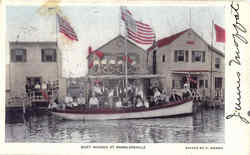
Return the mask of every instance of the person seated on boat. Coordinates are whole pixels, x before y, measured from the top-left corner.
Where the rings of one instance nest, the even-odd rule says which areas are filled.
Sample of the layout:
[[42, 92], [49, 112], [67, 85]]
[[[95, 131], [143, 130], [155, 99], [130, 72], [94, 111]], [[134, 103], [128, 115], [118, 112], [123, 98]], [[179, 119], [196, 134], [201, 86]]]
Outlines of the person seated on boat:
[[175, 90], [172, 91], [169, 101], [170, 99], [170, 102], [176, 102], [181, 101], [181, 97], [177, 94]]
[[58, 109], [59, 108], [57, 102], [56, 104], [56, 100], [52, 101], [54, 100], [50, 100], [49, 103], [48, 109], [54, 111]]
[[110, 107], [113, 108], [113, 99], [114, 93], [114, 89], [110, 89], [112, 90], [109, 90], [108, 97], [108, 102]]
[[143, 89], [141, 85], [138, 89], [137, 87], [135, 93], [136, 93], [136, 97], [138, 97], [142, 99], [144, 98]]
[[66, 108], [66, 104], [63, 102], [61, 102], [61, 110], [65, 110]]
[[73, 102], [73, 98], [69, 95], [67, 95], [66, 97], [65, 95], [64, 103], [66, 104], [66, 108], [72, 108], [73, 107], [72, 102]]
[[145, 108], [149, 108], [150, 106], [149, 102], [146, 100], [145, 99], [144, 104]]
[[168, 103], [169, 101], [169, 95], [168, 95], [166, 90], [163, 90], [161, 96], [161, 101], [163, 101], [163, 103]]
[[73, 98], [72, 107], [74, 108], [78, 107], [77, 97], [75, 95]]
[[81, 108], [85, 108], [86, 106], [86, 102], [85, 98], [81, 92], [80, 95], [78, 99], [77, 100], [78, 104]]
[[89, 104], [90, 108], [94, 107], [97, 108], [99, 107], [99, 101], [95, 95], [95, 94], [94, 92], [91, 98], [90, 97]]
[[100, 84], [96, 82], [94, 88], [93, 86], [93, 91], [97, 96], [98, 94], [98, 96], [103, 94], [103, 93], [100, 86], [98, 85]]
[[157, 105], [158, 104], [160, 100], [161, 94], [158, 88], [154, 88], [154, 101]]
[[117, 102], [115, 104], [116, 108], [122, 108], [123, 107], [122, 104], [121, 98], [118, 98]]
[[144, 106], [143, 100], [139, 97], [136, 97], [136, 106], [137, 108], [141, 107], [145, 107]]

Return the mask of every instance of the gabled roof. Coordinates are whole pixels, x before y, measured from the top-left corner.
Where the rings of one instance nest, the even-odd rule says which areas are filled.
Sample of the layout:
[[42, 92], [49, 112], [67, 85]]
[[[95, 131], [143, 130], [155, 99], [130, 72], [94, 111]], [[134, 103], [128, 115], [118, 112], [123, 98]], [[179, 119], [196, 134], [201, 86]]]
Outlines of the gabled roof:
[[[158, 48], [168, 45], [178, 38], [180, 36], [189, 30], [191, 29], [187, 29], [185, 30], [180, 32], [172, 35], [168, 37], [164, 38], [161, 39], [156, 42], [157, 47], [160, 47]], [[155, 46], [151, 46], [147, 51], [148, 51], [152, 50]]]
[[[177, 33], [162, 39], [158, 40], [156, 43], [157, 47], [160, 48], [164, 46], [167, 46], [168, 45], [174, 41], [179, 37], [182, 35], [186, 32], [190, 30], [196, 34], [194, 35], [197, 35], [199, 39], [201, 39], [208, 47], [210, 49], [214, 52], [224, 57], [225, 57], [224, 53], [214, 47], [213, 47], [210, 45], [200, 36], [194, 31], [192, 31], [194, 30], [190, 28], [188, 29], [187, 29], [183, 31]], [[156, 47], [154, 46], [152, 46], [148, 48], [147, 51], [149, 51], [153, 49], [154, 48]]]
[[[114, 38], [102, 45], [95, 50], [99, 50], [111, 42], [119, 38], [120, 38], [124, 40], [126, 39], [125, 37], [119, 34], [120, 35], [118, 35]], [[127, 40], [127, 42], [140, 49], [143, 51], [145, 52], [143, 53], [147, 52], [145, 50], [134, 43], [132, 42], [128, 39]]]

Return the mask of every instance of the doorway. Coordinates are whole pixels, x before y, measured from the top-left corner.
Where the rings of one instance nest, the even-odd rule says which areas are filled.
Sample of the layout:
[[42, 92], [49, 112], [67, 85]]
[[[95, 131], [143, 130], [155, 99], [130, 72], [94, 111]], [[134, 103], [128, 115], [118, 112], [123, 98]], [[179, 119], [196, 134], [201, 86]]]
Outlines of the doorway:
[[41, 84], [41, 79], [43, 78], [39, 77], [27, 77], [26, 80], [26, 84], [29, 84], [33, 89], [35, 85], [37, 83]]

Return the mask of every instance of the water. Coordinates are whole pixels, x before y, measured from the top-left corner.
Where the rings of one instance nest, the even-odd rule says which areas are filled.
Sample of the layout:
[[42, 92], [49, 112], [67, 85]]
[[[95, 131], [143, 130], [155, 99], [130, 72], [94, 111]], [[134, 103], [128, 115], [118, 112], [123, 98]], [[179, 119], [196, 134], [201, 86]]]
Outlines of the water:
[[[54, 116], [45, 114], [38, 114], [30, 118], [30, 120], [24, 123], [23, 121], [19, 123], [6, 123], [5, 132], [5, 138], [6, 142], [24, 142], [59, 143], [72, 143], [70, 142], [79, 143], [224, 143], [224, 110], [202, 110], [193, 115], [189, 116], [172, 118], [150, 119], [124, 120], [96, 121], [67, 121], [59, 119]], [[20, 116], [20, 120], [22, 120], [22, 116]]]

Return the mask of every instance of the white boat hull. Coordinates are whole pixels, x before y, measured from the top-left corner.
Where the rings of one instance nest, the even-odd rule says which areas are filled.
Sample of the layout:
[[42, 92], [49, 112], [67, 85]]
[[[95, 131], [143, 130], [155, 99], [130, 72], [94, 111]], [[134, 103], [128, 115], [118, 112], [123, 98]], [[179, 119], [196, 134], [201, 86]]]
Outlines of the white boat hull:
[[193, 102], [192, 100], [184, 103], [171, 106], [162, 108], [154, 109], [150, 109], [142, 111], [127, 112], [119, 113], [79, 113], [61, 112], [63, 111], [57, 112], [52, 112], [52, 114], [58, 117], [69, 120], [106, 120], [125, 119], [130, 119], [147, 118], [166, 117], [174, 116], [179, 115], [189, 114], [193, 113]]

